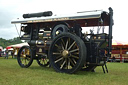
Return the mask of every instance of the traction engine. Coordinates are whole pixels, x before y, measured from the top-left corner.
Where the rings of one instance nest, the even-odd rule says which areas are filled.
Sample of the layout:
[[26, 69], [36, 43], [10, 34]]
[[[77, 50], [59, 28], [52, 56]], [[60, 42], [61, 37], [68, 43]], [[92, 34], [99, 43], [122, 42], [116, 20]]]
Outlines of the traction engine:
[[[38, 61], [37, 62], [40, 66], [45, 67], [52, 67], [58, 72], [70, 73], [74, 73], [78, 71], [79, 70], [90, 71], [94, 71], [94, 69], [98, 66], [102, 66], [104, 72], [105, 72], [104, 65], [105, 67], [107, 72], [108, 72], [106, 64], [107, 60], [111, 55], [112, 41], [112, 36], [113, 16], [113, 12], [112, 8], [109, 8], [109, 12], [97, 10], [95, 11], [91, 11], [79, 12], [75, 14], [71, 15], [59, 16], [53, 16], [51, 11], [41, 12], [42, 13], [23, 14], [23, 19], [19, 20], [14, 20], [10, 23], [15, 24], [20, 23], [21, 25], [21, 30], [22, 34], [20, 37], [21, 40], [24, 40], [30, 45], [21, 47], [18, 53], [17, 58], [18, 63], [21, 67], [25, 68], [29, 67], [32, 63], [34, 59]], [[90, 29], [90, 32], [82, 32], [86, 29]], [[108, 32], [105, 33], [105, 27], [107, 28]], [[97, 29], [97, 31], [95, 30], [93, 29]]]

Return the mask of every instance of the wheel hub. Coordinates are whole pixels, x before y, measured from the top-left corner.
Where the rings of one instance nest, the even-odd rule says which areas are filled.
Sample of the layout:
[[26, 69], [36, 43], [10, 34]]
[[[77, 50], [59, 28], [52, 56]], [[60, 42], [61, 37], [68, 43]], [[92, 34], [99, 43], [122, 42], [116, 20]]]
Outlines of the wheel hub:
[[27, 55], [23, 55], [24, 59], [26, 56]]
[[69, 51], [67, 50], [65, 50], [62, 52], [62, 56], [66, 58], [68, 57]]

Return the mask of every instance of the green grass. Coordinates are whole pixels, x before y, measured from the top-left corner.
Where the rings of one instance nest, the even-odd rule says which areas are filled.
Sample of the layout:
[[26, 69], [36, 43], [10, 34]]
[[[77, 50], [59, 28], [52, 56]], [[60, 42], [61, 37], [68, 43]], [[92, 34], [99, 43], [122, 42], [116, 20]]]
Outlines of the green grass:
[[80, 71], [75, 74], [71, 74], [59, 73], [56, 72], [51, 68], [40, 67], [36, 62], [35, 60], [32, 65], [28, 68], [21, 68], [18, 64], [16, 59], [12, 59], [10, 58], [8, 59], [0, 58], [0, 85], [128, 85], [128, 63], [107, 63], [108, 68], [109, 72], [109, 73], [104, 74], [101, 67], [97, 67], [95, 71], [97, 72], [90, 72]]

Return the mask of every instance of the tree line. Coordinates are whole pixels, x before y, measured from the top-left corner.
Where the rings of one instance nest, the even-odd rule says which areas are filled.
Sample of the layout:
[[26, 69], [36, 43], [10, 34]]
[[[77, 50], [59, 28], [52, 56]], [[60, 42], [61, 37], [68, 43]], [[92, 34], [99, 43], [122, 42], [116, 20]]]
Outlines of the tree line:
[[0, 38], [0, 46], [2, 46], [4, 48], [8, 47], [6, 46], [17, 44], [22, 43], [22, 42], [19, 37], [18, 37], [11, 39], [7, 40], [2, 38]]

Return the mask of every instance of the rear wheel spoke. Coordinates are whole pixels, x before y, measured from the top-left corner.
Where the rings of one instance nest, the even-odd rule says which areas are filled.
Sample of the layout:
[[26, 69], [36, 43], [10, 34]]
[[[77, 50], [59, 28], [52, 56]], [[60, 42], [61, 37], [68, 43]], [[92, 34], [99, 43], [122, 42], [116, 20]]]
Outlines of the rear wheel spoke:
[[75, 53], [71, 53], [74, 54], [79, 55], [79, 52], [73, 52]]
[[75, 66], [75, 65], [70, 58], [68, 58], [72, 65]]
[[75, 43], [75, 40], [70, 46], [68, 49], [69, 50], [72, 48]]
[[65, 43], [63, 39], [61, 37], [62, 44], [65, 48]]
[[64, 50], [64, 47], [62, 43], [61, 42], [62, 50]]
[[58, 59], [54, 62], [56, 63], [64, 59], [62, 58], [64, 57], [62, 57]]
[[75, 64], [77, 63], [75, 59], [72, 59]]
[[56, 44], [55, 45], [58, 49], [62, 49], [61, 46], [60, 46]]
[[68, 43], [69, 43], [68, 38], [66, 44], [65, 48], [67, 51]]
[[65, 59], [60, 68], [61, 70], [64, 66], [66, 62], [66, 61]]
[[68, 61], [68, 69], [70, 69], [70, 61]]
[[71, 50], [69, 51], [70, 53], [74, 52], [79, 51], [79, 47], [78, 49]]
[[74, 55], [70, 55], [74, 58], [79, 59], [79, 57]]
[[61, 53], [53, 52], [53, 55], [61, 55]]

